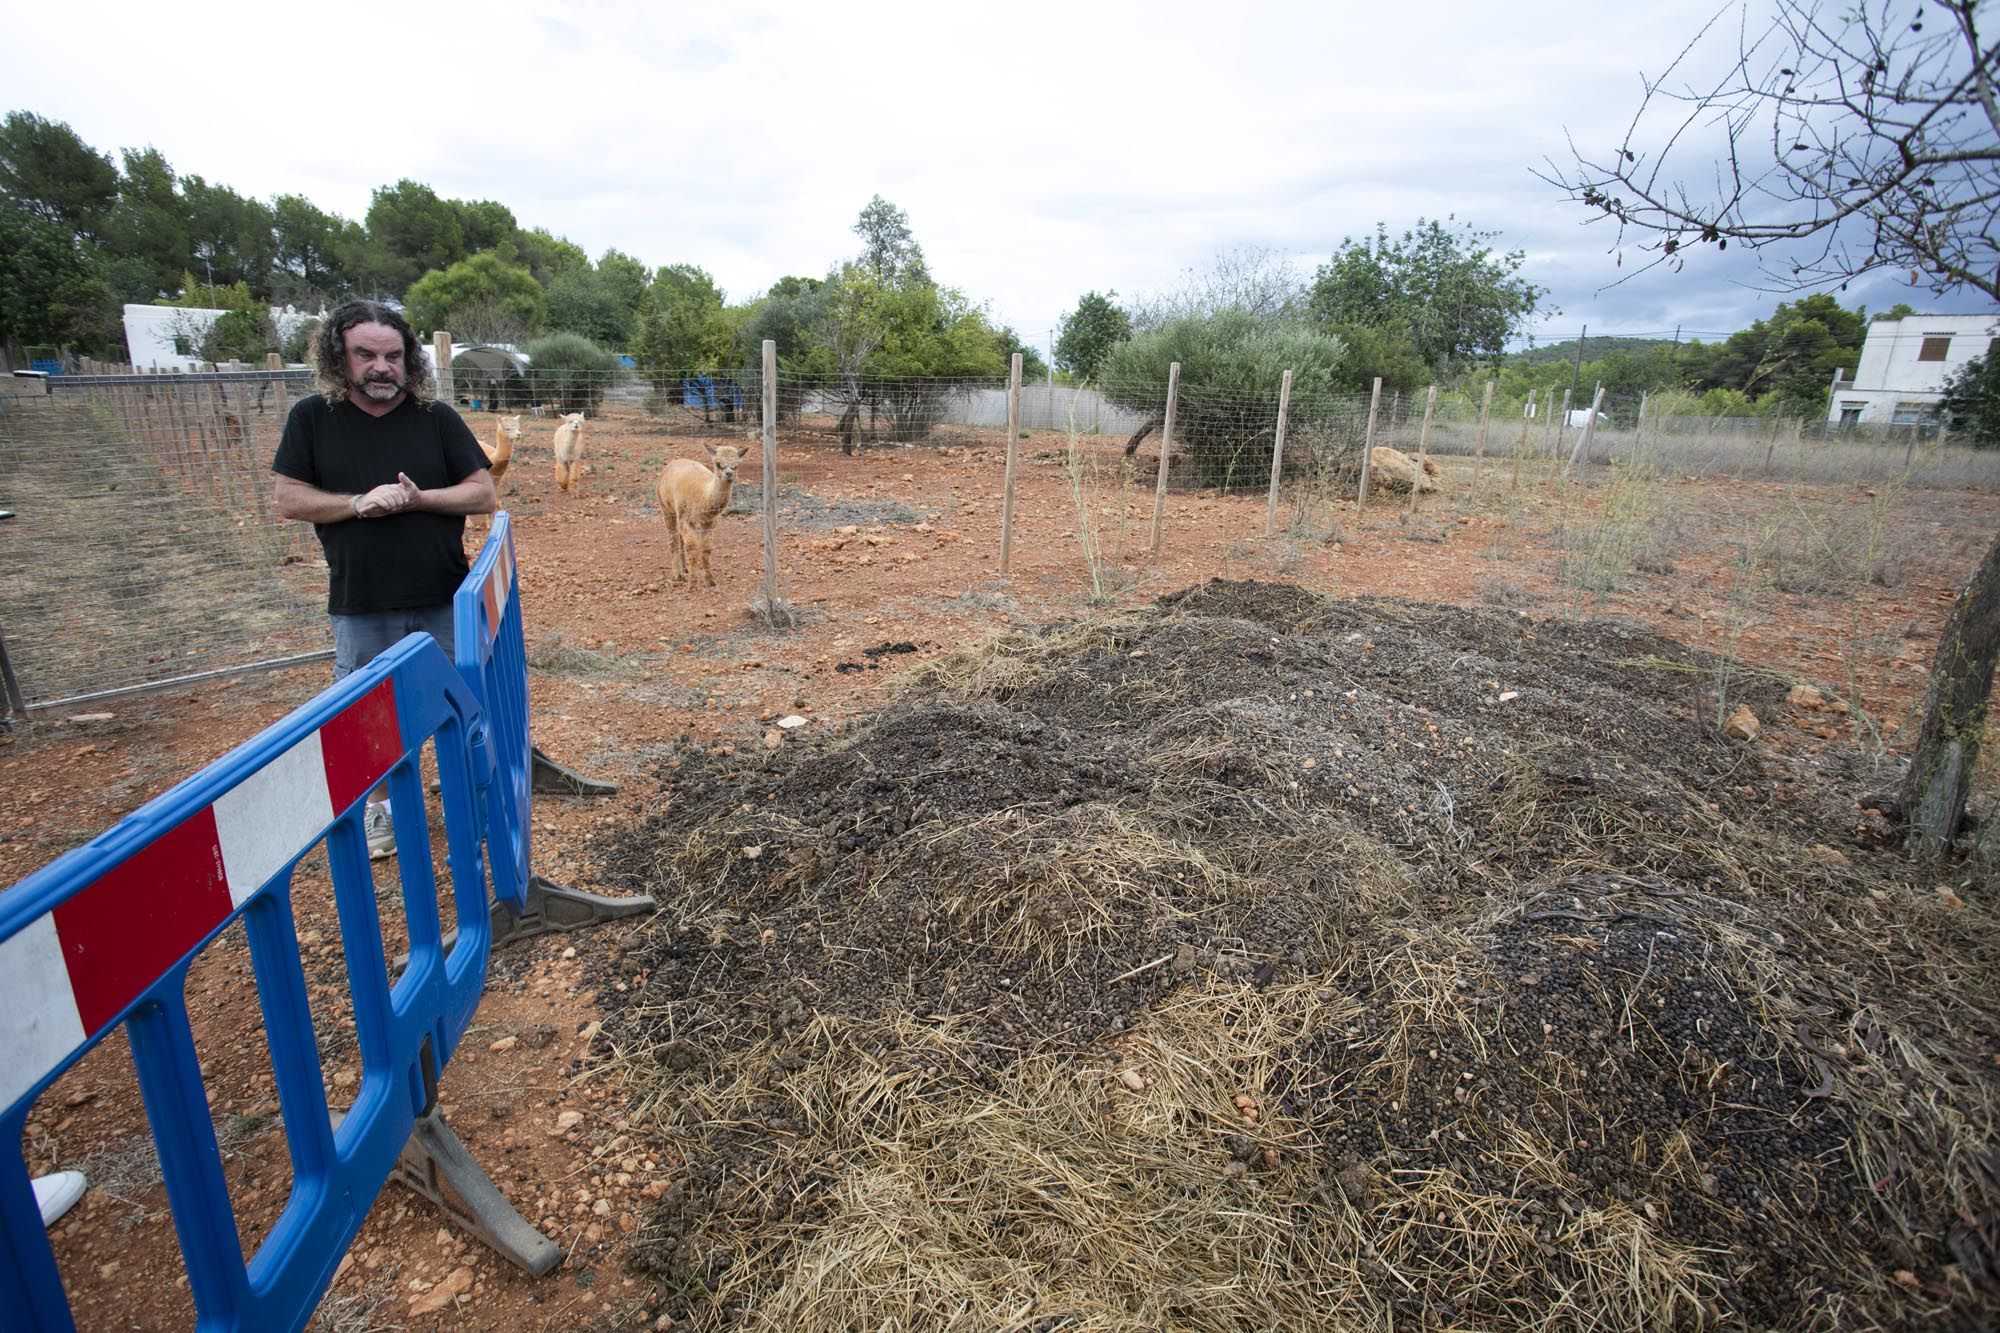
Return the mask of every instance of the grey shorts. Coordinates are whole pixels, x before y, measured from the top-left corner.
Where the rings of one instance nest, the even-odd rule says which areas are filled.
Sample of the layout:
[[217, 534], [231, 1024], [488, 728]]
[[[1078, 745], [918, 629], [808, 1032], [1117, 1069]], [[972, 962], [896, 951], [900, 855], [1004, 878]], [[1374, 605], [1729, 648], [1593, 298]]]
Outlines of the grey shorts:
[[410, 633], [426, 631], [436, 639], [448, 657], [454, 653], [453, 605], [447, 603], [440, 606], [354, 615], [330, 614], [335, 646], [334, 680], [338, 680], [367, 664]]

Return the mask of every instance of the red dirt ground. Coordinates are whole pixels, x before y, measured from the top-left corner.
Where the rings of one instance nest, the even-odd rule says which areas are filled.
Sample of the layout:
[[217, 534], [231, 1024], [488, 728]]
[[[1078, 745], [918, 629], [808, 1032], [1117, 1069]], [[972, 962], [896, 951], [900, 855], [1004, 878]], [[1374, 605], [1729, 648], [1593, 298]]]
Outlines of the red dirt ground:
[[[556, 882], [592, 888], [600, 835], [639, 817], [658, 796], [657, 765], [689, 747], [755, 749], [787, 712], [823, 729], [869, 713], [895, 692], [898, 670], [988, 633], [1087, 613], [1092, 589], [1057, 436], [1022, 441], [1012, 571], [998, 571], [1005, 440], [992, 431], [950, 447], [877, 447], [848, 458], [829, 445], [781, 446], [780, 595], [800, 613], [796, 629], [769, 632], [746, 609], [762, 582], [761, 519], [732, 512], [716, 528], [717, 589], [675, 586], [651, 484], [667, 457], [701, 455], [698, 443], [614, 412], [590, 436], [581, 494], [558, 494], [546, 437], [531, 436], [500, 488], [516, 521], [531, 663], [535, 737], [545, 751], [582, 772], [622, 784], [612, 799], [537, 798], [537, 869]], [[1111, 449], [1093, 488], [1112, 599], [1130, 605], [1211, 577], [1288, 579], [1310, 589], [1626, 618], [1735, 661], [1820, 683], [1858, 709], [1840, 728], [1767, 718], [1762, 745], [1837, 750], [1905, 726], [1950, 603], [2000, 521], [2000, 497], [1978, 492], [1882, 492], [1845, 484], [1667, 479], [1647, 490], [1646, 556], [1601, 598], [1558, 581], [1558, 566], [1612, 491], [1602, 469], [1566, 493], [1536, 478], [1513, 492], [1504, 469], [1444, 459], [1450, 488], [1411, 517], [1400, 498], [1322, 506], [1305, 537], [1264, 537], [1265, 497], [1175, 493], [1168, 498], [1161, 555], [1144, 554], [1153, 499], [1150, 448], [1124, 482]], [[503, 1190], [565, 1250], [562, 1269], [533, 1283], [446, 1226], [427, 1203], [394, 1185], [384, 1190], [321, 1310], [319, 1328], [653, 1328], [655, 1305], [620, 1260], [675, 1166], [627, 1133], [618, 1078], [592, 1051], [597, 995], [583, 979], [584, 958], [619, 950], [620, 925], [572, 937], [547, 936], [496, 955], [485, 1001], [441, 1088], [447, 1117]], [[326, 681], [321, 665], [91, 706], [111, 719], [77, 723], [52, 715], [0, 737], [0, 883], [23, 876], [305, 701]], [[81, 1328], [186, 1328], [193, 1314], [126, 1057], [116, 1034], [42, 1096], [24, 1146], [32, 1169], [85, 1165], [95, 1188], [54, 1234]], [[248, 1246], [260, 1236], [289, 1193], [289, 1169], [238, 927], [211, 945], [193, 969], [188, 996]], [[323, 880], [306, 869], [295, 900], [331, 1088], [352, 1087], [354, 1050], [342, 1018], [338, 937]], [[1836, 536], [1882, 570], [1880, 582], [1846, 576], [1832, 558], [1778, 574], [1757, 554], [1791, 535], [1801, 549]], [[447, 1278], [470, 1286], [435, 1313], [412, 1313]], [[740, 493], [761, 484], [754, 456], [739, 478]], [[580, 1109], [582, 1123], [556, 1133], [558, 1114]], [[906, 642], [916, 653], [866, 653]]]

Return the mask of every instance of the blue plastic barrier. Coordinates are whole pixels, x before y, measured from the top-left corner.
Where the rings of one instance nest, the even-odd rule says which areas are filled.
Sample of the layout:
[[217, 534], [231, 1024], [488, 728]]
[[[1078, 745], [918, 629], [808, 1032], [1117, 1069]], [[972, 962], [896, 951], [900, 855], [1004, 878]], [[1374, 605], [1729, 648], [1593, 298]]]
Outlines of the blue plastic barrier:
[[553, 884], [532, 872], [532, 796], [540, 776], [550, 777], [549, 790], [575, 795], [600, 795], [616, 790], [611, 784], [585, 779], [548, 759], [532, 745], [523, 617], [510, 514], [496, 513], [491, 532], [453, 599], [456, 663], [482, 704], [484, 719], [476, 743], [490, 751], [496, 775], [484, 812], [495, 902], [491, 925], [496, 946], [552, 930], [570, 929], [649, 913], [657, 908], [651, 896], [609, 898]]
[[[480, 811], [500, 805], [491, 744], [478, 695], [428, 636], [413, 636], [227, 756], [165, 793], [96, 839], [0, 894], [0, 1325], [66, 1331], [73, 1323], [19, 1144], [36, 1097], [117, 1025], [126, 1028], [201, 1330], [293, 1330], [304, 1326], [421, 1118], [431, 1120], [436, 1080], [457, 1047], [482, 993], [491, 939]], [[292, 1167], [292, 1194], [263, 1242], [245, 1263], [203, 1084], [184, 994], [191, 960], [237, 917], [244, 922]], [[354, 1104], [335, 1127], [329, 1114], [292, 909], [292, 875], [301, 855], [325, 839], [363, 1069]], [[391, 795], [411, 952], [405, 972], [391, 985], [360, 814], [365, 794], [386, 778]], [[422, 746], [434, 738], [457, 930], [448, 946], [439, 915], [419, 763]]]
[[532, 764], [524, 632], [510, 514], [497, 513], [488, 537], [454, 598], [455, 657], [459, 669], [479, 700], [484, 713], [478, 744], [489, 747], [496, 774], [486, 807], [486, 840], [490, 852], [494, 896], [517, 913], [526, 911], [531, 872], [532, 811], [531, 806]]

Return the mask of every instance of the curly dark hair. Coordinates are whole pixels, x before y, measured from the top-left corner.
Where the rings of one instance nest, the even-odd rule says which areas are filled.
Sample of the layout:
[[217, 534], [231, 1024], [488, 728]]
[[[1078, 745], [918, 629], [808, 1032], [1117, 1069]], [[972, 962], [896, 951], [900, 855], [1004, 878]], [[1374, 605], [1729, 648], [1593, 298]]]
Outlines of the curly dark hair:
[[333, 405], [346, 400], [348, 391], [354, 387], [348, 380], [345, 365], [345, 333], [362, 324], [377, 323], [395, 330], [401, 337], [404, 349], [405, 391], [418, 406], [428, 402], [433, 395], [432, 374], [417, 334], [402, 314], [383, 302], [357, 299], [340, 306], [322, 321], [310, 340], [309, 357], [319, 389]]

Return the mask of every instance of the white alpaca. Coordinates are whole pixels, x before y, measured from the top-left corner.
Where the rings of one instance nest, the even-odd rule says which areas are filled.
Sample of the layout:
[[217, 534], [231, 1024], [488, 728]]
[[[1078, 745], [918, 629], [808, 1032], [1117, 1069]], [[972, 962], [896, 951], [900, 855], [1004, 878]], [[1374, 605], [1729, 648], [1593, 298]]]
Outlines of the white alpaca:
[[554, 451], [556, 463], [556, 480], [561, 491], [570, 492], [580, 481], [581, 470], [580, 462], [583, 446], [584, 413], [566, 413], [554, 434]]

